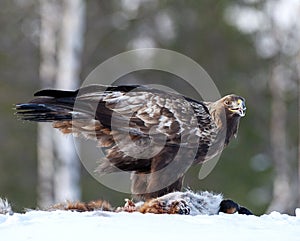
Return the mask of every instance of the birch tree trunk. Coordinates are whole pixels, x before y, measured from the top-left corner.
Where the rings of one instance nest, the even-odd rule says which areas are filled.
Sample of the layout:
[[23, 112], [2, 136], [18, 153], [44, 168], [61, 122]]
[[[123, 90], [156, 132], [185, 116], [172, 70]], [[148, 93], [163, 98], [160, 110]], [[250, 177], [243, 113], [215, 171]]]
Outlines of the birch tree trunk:
[[[58, 47], [58, 64], [57, 81], [55, 87], [59, 89], [74, 89], [78, 87], [79, 81], [81, 58], [81, 54], [83, 46], [84, 24], [84, 15], [85, 9], [84, 4], [84, 0], [63, 0], [64, 6], [62, 22], [62, 28], [60, 32], [60, 41]], [[59, 168], [56, 173], [55, 178], [55, 193], [56, 201], [60, 202], [66, 199], [71, 200], [78, 200], [80, 196], [79, 180], [80, 170], [79, 160], [75, 150], [72, 135], [64, 136], [60, 133], [55, 132], [55, 146]]]
[[[58, 0], [40, 0], [41, 29], [40, 32], [40, 54], [41, 58], [40, 65], [40, 80], [42, 88], [49, 88], [54, 86], [56, 75], [56, 43], [60, 12], [60, 5]], [[37, 189], [38, 194], [38, 198], [37, 202], [39, 207], [47, 207], [55, 202], [54, 191], [54, 183], [53, 179], [54, 175], [54, 160], [53, 131], [51, 126], [43, 123], [38, 123], [38, 145], [37, 149], [38, 153], [38, 185]]]
[[[79, 80], [81, 53], [83, 45], [85, 1], [83, 0], [40, 0], [41, 25], [40, 44], [41, 59], [40, 72], [41, 87], [44, 88], [74, 89], [79, 85]], [[76, 200], [80, 198], [79, 178], [80, 168], [79, 162], [74, 147], [72, 136], [64, 136], [49, 125], [43, 123], [38, 126], [38, 205], [42, 207], [48, 206], [54, 203], [67, 200]]]

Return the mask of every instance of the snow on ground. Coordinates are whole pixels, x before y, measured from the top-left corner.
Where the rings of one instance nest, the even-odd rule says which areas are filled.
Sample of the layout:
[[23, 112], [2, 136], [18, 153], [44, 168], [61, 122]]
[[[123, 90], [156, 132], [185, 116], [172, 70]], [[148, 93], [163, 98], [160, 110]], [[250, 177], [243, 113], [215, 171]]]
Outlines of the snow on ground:
[[144, 214], [138, 213], [115, 213], [98, 211], [81, 213], [68, 211], [55, 211], [51, 212], [39, 211], [33, 211], [22, 214], [16, 213], [13, 215], [0, 215], [0, 241], [21, 241], [25, 240], [36, 241], [65, 241], [120, 240], [124, 241], [128, 240], [132, 241], [139, 240], [145, 241], [149, 240], [153, 241], [160, 240], [181, 240], [185, 241], [189, 239], [201, 240], [236, 241], [253, 240], [258, 241], [262, 240], [281, 241], [285, 240], [292, 241], [296, 240], [300, 241], [300, 210], [298, 209], [295, 216], [291, 216], [274, 212], [269, 215], [263, 215], [259, 217], [234, 214], [223, 214], [212, 216], [200, 215], [196, 216]]

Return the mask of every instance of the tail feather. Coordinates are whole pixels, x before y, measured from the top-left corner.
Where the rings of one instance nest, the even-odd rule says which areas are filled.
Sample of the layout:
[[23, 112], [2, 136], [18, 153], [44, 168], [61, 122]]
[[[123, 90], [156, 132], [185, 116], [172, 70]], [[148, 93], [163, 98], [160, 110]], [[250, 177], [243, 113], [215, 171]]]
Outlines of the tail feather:
[[61, 121], [68, 120], [72, 120], [72, 115], [76, 94], [76, 92], [72, 91], [64, 91], [48, 90], [41, 91], [34, 94], [37, 96], [49, 96], [47, 97], [39, 97], [27, 103], [23, 103], [15, 105], [16, 113], [22, 120], [42, 122]]
[[23, 104], [17, 104], [16, 107], [17, 112], [15, 113], [23, 120], [35, 121], [42, 122], [52, 121], [65, 120], [71, 120], [72, 118], [72, 108], [71, 108], [67, 106], [61, 106], [48, 104], [30, 103], [27, 103]]
[[[115, 91], [120, 91], [127, 92], [139, 87], [137, 86], [113, 86], [93, 85], [89, 85], [81, 88], [77, 90], [71, 91], [48, 89], [41, 90], [35, 93], [36, 98], [27, 103], [22, 103], [15, 106], [17, 116], [24, 120], [40, 122], [69, 121], [75, 118], [80, 120], [85, 119], [95, 119], [95, 110], [101, 109], [101, 113], [97, 112], [99, 119], [101, 116], [101, 121], [109, 126], [110, 122], [111, 110], [106, 108], [105, 104], [101, 103], [101, 98], [95, 102], [95, 98], [93, 98], [93, 93], [109, 93]], [[77, 96], [82, 97], [86, 95], [90, 96], [92, 98], [85, 98], [81, 101], [76, 100]], [[77, 105], [75, 106], [75, 100]]]

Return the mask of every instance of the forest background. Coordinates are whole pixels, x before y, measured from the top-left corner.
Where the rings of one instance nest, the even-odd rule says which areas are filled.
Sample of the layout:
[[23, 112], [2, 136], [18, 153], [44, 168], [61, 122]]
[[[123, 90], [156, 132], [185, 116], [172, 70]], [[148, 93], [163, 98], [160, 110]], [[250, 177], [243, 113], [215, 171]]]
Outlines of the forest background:
[[[184, 185], [194, 190], [206, 190], [220, 192], [250, 208], [257, 214], [275, 210], [292, 214], [296, 207], [300, 205], [299, 192], [299, 129], [298, 125], [299, 121], [300, 37], [300, 27], [298, 21], [300, 14], [300, 5], [298, 0], [242, 0], [238, 1], [230, 0], [185, 0], [144, 0], [76, 1], [80, 5], [78, 18], [83, 32], [82, 38], [77, 38], [82, 47], [78, 67], [79, 78], [82, 82], [92, 70], [102, 62], [115, 55], [131, 49], [153, 47], [173, 50], [188, 56], [201, 65], [211, 76], [223, 96], [234, 92], [246, 98], [247, 112], [246, 117], [242, 119], [238, 136], [223, 153], [219, 162], [210, 175], [203, 180], [198, 180], [199, 167], [190, 168]], [[15, 208], [20, 210], [24, 207], [32, 208], [39, 205], [40, 196], [37, 147], [38, 131], [37, 124], [19, 121], [14, 114], [13, 105], [31, 99], [34, 92], [44, 86], [41, 82], [41, 64], [43, 60], [41, 41], [43, 30], [42, 20], [48, 16], [63, 22], [63, 15], [72, 4], [67, 0], [2, 0], [0, 12], [0, 161], [0, 196], [5, 197], [12, 201]], [[99, 184], [81, 165], [80, 172], [78, 199], [87, 200], [102, 198], [109, 200], [115, 205], [122, 205], [127, 194], [117, 192]], [[149, 83], [154, 78], [159, 82], [171, 80], [174, 76], [153, 71], [146, 71], [129, 76], [135, 82]], [[46, 2], [55, 8], [43, 12]], [[80, 86], [80, 82], [73, 85]]]

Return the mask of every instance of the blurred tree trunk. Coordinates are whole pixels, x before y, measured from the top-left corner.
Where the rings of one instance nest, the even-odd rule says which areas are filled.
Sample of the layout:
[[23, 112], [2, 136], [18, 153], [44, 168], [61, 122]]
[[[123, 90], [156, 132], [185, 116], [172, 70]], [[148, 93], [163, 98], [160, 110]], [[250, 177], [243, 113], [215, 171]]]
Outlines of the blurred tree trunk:
[[[41, 29], [40, 34], [40, 53], [41, 57], [40, 66], [40, 79], [42, 88], [48, 88], [54, 86], [56, 76], [56, 43], [57, 33], [59, 25], [58, 16], [60, 16], [59, 0], [52, 0], [48, 1], [44, 0], [40, 0]], [[49, 125], [43, 123], [39, 123], [38, 126], [38, 188], [38, 206], [43, 207], [49, 206], [55, 202], [54, 191], [54, 184], [53, 180], [54, 172], [53, 132], [52, 127]], [[52, 12], [56, 14], [51, 14]]]
[[287, 108], [285, 100], [285, 89], [284, 80], [280, 70], [280, 66], [273, 66], [272, 72], [269, 84], [271, 96], [271, 113], [270, 134], [271, 152], [273, 163], [274, 161], [275, 175], [273, 185], [273, 199], [268, 209], [269, 212], [276, 210], [277, 211], [287, 213], [292, 213], [294, 206], [293, 200], [295, 199], [295, 195], [293, 192], [290, 166], [287, 153], [287, 112], [286, 110]]
[[[42, 88], [46, 88], [53, 87], [61, 89], [75, 89], [79, 83], [81, 52], [83, 45], [84, 19], [85, 4], [84, 0], [40, 0], [41, 26], [40, 49], [41, 53], [40, 76]], [[68, 200], [75, 200], [80, 198], [79, 178], [80, 170], [79, 162], [74, 147], [72, 136], [64, 136], [56, 130], [53, 130], [51, 126], [46, 124], [40, 124], [38, 131], [38, 177], [39, 181], [38, 192], [38, 206], [43, 207], [48, 206], [56, 202]]]

